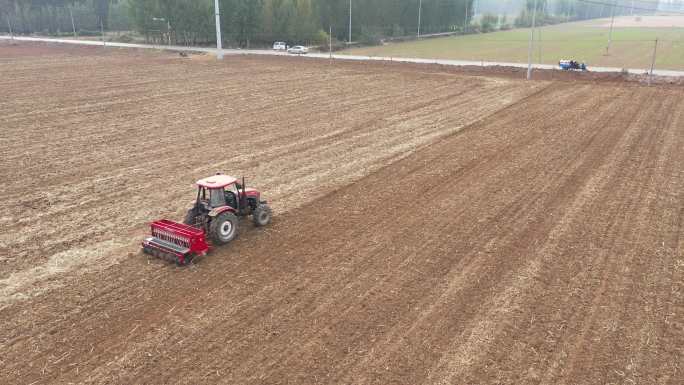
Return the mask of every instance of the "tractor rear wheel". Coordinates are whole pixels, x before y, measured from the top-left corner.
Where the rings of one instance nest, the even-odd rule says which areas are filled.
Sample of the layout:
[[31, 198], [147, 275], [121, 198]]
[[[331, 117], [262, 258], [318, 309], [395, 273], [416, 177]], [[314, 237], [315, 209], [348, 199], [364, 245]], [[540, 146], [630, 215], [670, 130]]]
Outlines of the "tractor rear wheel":
[[255, 226], [259, 227], [267, 225], [271, 220], [272, 213], [270, 207], [266, 204], [259, 204], [253, 212], [252, 217]]
[[224, 212], [213, 219], [210, 224], [209, 229], [209, 235], [214, 243], [219, 245], [228, 243], [234, 239], [237, 236], [238, 220], [237, 216], [229, 212]]

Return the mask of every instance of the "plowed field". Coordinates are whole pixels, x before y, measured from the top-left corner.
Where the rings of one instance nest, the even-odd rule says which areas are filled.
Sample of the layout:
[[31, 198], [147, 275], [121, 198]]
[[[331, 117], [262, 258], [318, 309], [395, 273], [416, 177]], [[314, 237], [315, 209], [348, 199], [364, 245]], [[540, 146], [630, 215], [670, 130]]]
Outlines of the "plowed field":
[[[58, 48], [0, 46], [0, 167], [3, 182], [0, 189], [0, 383], [353, 383], [569, 383], [682, 383], [684, 373], [684, 89], [576, 82], [525, 82], [498, 77], [460, 75], [429, 67], [232, 56], [220, 64], [204, 57], [181, 58], [168, 54], [90, 49], [63, 51]], [[149, 220], [164, 217], [180, 219], [193, 197], [193, 180], [218, 171], [241, 175], [267, 195], [276, 213], [273, 225], [259, 230], [245, 222], [238, 240], [184, 269], [142, 256], [138, 249]]]

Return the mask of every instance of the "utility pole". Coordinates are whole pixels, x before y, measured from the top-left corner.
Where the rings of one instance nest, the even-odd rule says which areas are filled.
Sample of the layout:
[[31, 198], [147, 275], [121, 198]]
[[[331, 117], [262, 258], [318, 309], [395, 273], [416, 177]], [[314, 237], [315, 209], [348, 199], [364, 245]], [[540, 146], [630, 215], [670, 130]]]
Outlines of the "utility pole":
[[653, 75], [656, 59], [656, 55], [658, 43], [658, 39], [655, 40], [651, 66], [650, 71], [650, 73], [648, 81], [648, 85], [651, 85]]
[[635, 0], [632, 0], [631, 5], [631, 9], [630, 14], [633, 15], [634, 13], [634, 6]]
[[534, 36], [536, 20], [537, 4], [537, 0], [535, 0], [533, 7], [534, 7], [533, 12], [532, 23], [530, 37], [528, 51], [528, 61], [527, 80], [531, 80], [532, 70], [532, 60], [533, 52]]
[[103, 19], [101, 16], [100, 21], [101, 33], [103, 45], [103, 47], [106, 47], [106, 43], [104, 31], [103, 24]]
[[11, 42], [12, 41], [13, 43], [14, 39], [13, 31], [9, 15], [8, 13], [7, 18], [7, 22], [9, 30]]
[[222, 60], [223, 58], [222, 45], [221, 30], [220, 15], [219, 0], [215, 0], [215, 22], [217, 45], [217, 53], [216, 55], [218, 60]]
[[465, 2], [465, 11], [464, 28], [464, 34], [467, 34], [468, 20], [468, 5], [469, 1], [467, 0]]
[[421, 18], [422, 4], [422, 0], [419, 1], [418, 17], [418, 21], [417, 36], [420, 37], [421, 23]]
[[349, 0], [349, 34], [348, 43], [351, 44], [352, 40], [352, 0]]
[[75, 28], [75, 24], [73, 16], [72, 8], [68, 6], [71, 20], [73, 35], [75, 39], [77, 37], [77, 33]]
[[329, 58], [332, 63], [332, 26], [330, 26], [329, 29]]
[[538, 63], [542, 64], [542, 29], [541, 27], [538, 31], [538, 50], [539, 56]]
[[608, 40], [608, 44], [606, 48], [606, 55], [610, 55], [610, 50], [612, 42], [612, 37], [614, 22], [615, 16], [616, 0], [615, 0], [611, 8], [611, 23], [610, 27]]

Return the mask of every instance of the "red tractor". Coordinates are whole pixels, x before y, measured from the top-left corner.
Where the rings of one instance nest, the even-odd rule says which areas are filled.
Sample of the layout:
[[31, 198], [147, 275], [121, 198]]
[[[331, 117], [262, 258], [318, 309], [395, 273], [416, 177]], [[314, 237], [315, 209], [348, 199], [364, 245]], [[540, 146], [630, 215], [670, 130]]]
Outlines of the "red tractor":
[[222, 245], [230, 242], [236, 237], [239, 223], [238, 218], [251, 215], [255, 226], [265, 226], [271, 221], [271, 210], [266, 201], [261, 200], [261, 193], [254, 189], [245, 187], [244, 178], [240, 184], [235, 177], [219, 174], [197, 181], [198, 190], [196, 200], [187, 213], [183, 224], [165, 220], [156, 221], [151, 224], [152, 236], [147, 238], [143, 241], [143, 251], [179, 265], [185, 265], [196, 256], [207, 254], [209, 247], [206, 240], [207, 236], [214, 245]]

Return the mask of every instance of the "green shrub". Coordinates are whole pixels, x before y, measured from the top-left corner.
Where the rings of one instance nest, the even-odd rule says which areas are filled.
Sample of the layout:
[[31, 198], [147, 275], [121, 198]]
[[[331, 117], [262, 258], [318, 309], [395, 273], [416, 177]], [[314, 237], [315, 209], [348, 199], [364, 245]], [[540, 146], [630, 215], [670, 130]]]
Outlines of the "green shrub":
[[116, 38], [116, 41], [124, 43], [131, 43], [135, 41], [135, 39], [130, 35], [125, 33]]
[[326, 46], [329, 44], [329, 40], [330, 36], [329, 35], [326, 31], [322, 30], [318, 30], [318, 32], [314, 35], [312, 43], [315, 44], [325, 44]]
[[485, 13], [481, 19], [480, 23], [480, 27], [481, 31], [485, 33], [494, 31], [497, 27], [499, 21], [499, 17], [491, 13]]

